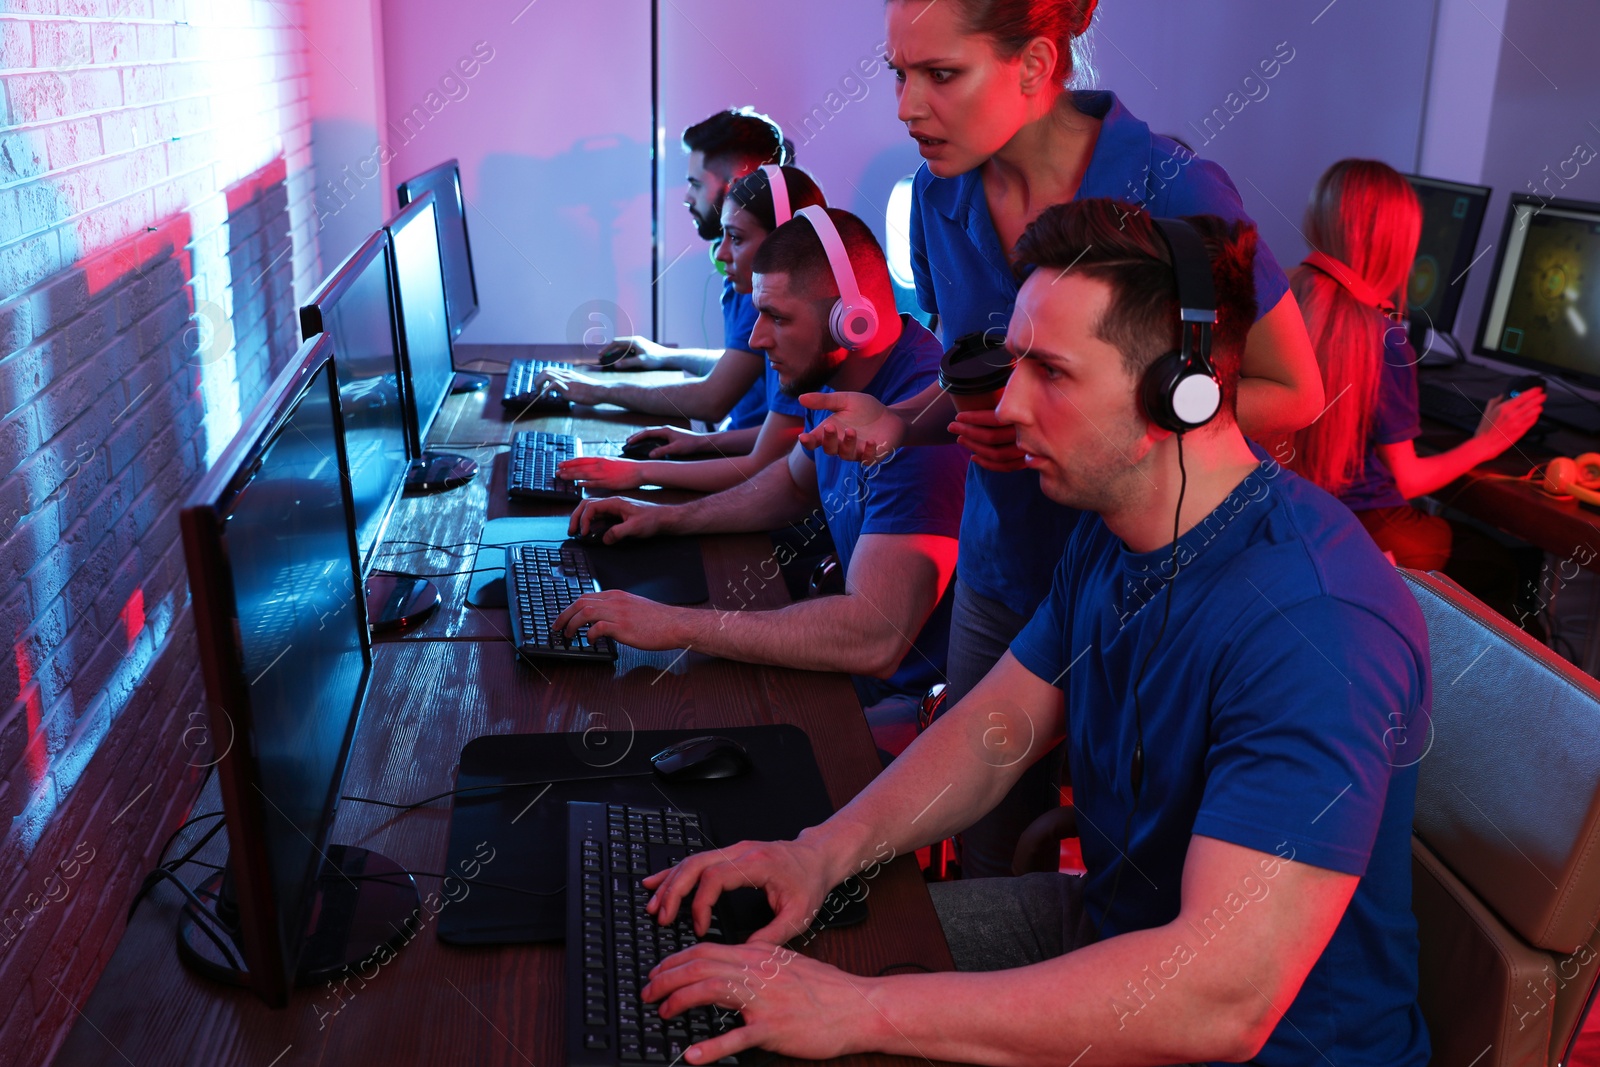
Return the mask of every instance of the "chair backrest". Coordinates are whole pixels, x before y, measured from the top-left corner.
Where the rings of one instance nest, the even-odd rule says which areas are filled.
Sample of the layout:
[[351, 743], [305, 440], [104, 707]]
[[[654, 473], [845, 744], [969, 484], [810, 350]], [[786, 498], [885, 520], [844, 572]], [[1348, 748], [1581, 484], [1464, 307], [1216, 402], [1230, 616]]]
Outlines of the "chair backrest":
[[1560, 1063], [1567, 1057], [1600, 975], [1600, 684], [1550, 652], [1442, 575], [1401, 570], [1427, 621], [1432, 669], [1433, 714], [1427, 738], [1404, 756], [1420, 761], [1414, 833], [1414, 904], [1421, 942], [1421, 1003], [1434, 1040], [1434, 1063], [1473, 1063], [1476, 1067]]

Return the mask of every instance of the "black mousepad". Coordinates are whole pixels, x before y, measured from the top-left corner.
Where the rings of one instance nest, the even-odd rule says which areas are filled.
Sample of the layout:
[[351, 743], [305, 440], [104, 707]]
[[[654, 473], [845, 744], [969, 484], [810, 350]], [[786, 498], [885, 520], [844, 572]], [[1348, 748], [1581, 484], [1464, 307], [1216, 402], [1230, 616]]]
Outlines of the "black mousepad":
[[[437, 937], [452, 944], [495, 944], [565, 940], [566, 801], [594, 801], [677, 808], [702, 813], [712, 845], [723, 846], [747, 839], [790, 839], [834, 813], [808, 738], [800, 728], [786, 724], [692, 730], [633, 731], [624, 729], [563, 733], [490, 735], [473, 739], [461, 751], [456, 788], [579, 777], [583, 779], [455, 796], [445, 871], [474, 873], [479, 882], [458, 882], [438, 916]], [[733, 738], [746, 748], [755, 767], [739, 778], [669, 784], [651, 771], [649, 756], [678, 741], [708, 734]], [[762, 891], [747, 888], [725, 895], [718, 909], [730, 940], [740, 941], [773, 918]], [[831, 926], [851, 925], [866, 918], [865, 893], [853, 886], [823, 908]], [[495, 888], [483, 882], [517, 887], [540, 895]]]
[[[603, 589], [621, 589], [660, 603], [679, 605], [702, 604], [710, 598], [699, 542], [693, 538], [658, 537], [614, 544], [581, 544]], [[479, 608], [506, 608], [507, 602], [504, 585], [504, 552], [500, 546], [524, 542], [559, 542], [566, 538], [568, 516], [547, 517], [508, 517], [490, 520], [482, 527], [466, 598], [468, 603]]]

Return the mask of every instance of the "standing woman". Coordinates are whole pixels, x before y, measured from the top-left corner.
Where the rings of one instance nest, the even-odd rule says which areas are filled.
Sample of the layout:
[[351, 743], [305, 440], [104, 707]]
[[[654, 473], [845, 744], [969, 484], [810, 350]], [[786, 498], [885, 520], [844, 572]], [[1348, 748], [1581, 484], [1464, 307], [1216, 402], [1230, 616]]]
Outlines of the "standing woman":
[[[717, 492], [748, 481], [767, 465], [788, 455], [803, 428], [804, 410], [794, 398], [782, 392], [776, 373], [768, 362], [758, 383], [763, 387], [764, 420], [756, 429], [753, 444], [734, 435], [748, 435], [749, 429], [693, 436], [672, 427], [651, 427], [632, 435], [629, 441], [662, 440], [647, 459], [580, 457], [563, 462], [557, 475], [588, 488], [619, 490], [651, 485]], [[767, 235], [807, 205], [826, 206], [822, 192], [810, 175], [794, 166], [766, 165], [731, 184], [721, 207], [722, 238], [715, 255], [735, 293], [748, 297], [753, 287], [751, 266]], [[680, 453], [683, 459], [673, 460], [671, 442], [691, 437], [694, 453]], [[774, 174], [782, 179], [774, 197]], [[717, 458], [698, 458], [701, 452]]]
[[1413, 441], [1421, 433], [1415, 353], [1398, 318], [1422, 226], [1422, 209], [1411, 184], [1395, 169], [1380, 161], [1347, 159], [1334, 164], [1319, 179], [1306, 212], [1305, 232], [1315, 251], [1289, 274], [1312, 340], [1328, 396], [1335, 398], [1322, 418], [1270, 446], [1282, 463], [1336, 496], [1352, 510], [1375, 541], [1400, 567], [1444, 571], [1505, 616], [1512, 617], [1521, 585], [1538, 580], [1540, 553], [1513, 553], [1474, 530], [1421, 511], [1408, 501], [1437, 491], [1471, 469], [1504, 453], [1535, 424], [1543, 408], [1545, 392], [1538, 388], [1489, 402], [1475, 433], [1453, 449], [1418, 457]]
[[[1211, 213], [1229, 220], [1247, 220], [1238, 192], [1225, 172], [1140, 122], [1108, 91], [1068, 91], [1074, 44], [1088, 28], [1097, 0], [887, 0], [887, 55], [898, 80], [899, 114], [926, 161], [915, 177], [910, 235], [919, 304], [938, 317], [945, 342], [975, 331], [1006, 331], [1020, 284], [1010, 254], [1026, 226], [1048, 206], [1078, 198], [1108, 197], [1141, 205], [1158, 218]], [[1015, 431], [991, 410], [957, 412], [949, 396], [934, 388], [892, 410], [856, 393], [808, 397], [802, 402], [838, 412], [801, 441], [850, 458], [878, 457], [903, 444], [940, 444], [952, 433], [975, 454], [967, 485], [950, 641], [948, 705], [952, 706], [994, 665], [1043, 599], [1079, 513], [1048, 501], [1015, 445]], [[1322, 405], [1322, 388], [1313, 353], [1286, 278], [1264, 243], [1259, 245], [1255, 273], [1260, 316], [1248, 337], [1237, 396], [1239, 425], [1249, 434], [1286, 433], [1314, 420]], [[1035, 762], [999, 806], [964, 834], [963, 873], [981, 876], [1008, 875], [1016, 839], [1035, 815], [1056, 805], [1059, 752]], [[1036, 757], [1027, 724], [997, 708], [985, 739], [997, 767]]]

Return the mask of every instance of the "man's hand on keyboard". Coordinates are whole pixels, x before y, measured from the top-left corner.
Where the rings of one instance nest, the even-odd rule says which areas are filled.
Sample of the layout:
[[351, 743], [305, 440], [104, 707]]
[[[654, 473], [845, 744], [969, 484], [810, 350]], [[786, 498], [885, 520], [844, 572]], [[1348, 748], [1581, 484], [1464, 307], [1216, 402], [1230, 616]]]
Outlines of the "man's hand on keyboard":
[[604, 529], [603, 540], [607, 545], [626, 538], [647, 538], [666, 532], [666, 524], [670, 511], [667, 507], [614, 497], [584, 499], [569, 518], [569, 537], [588, 534], [595, 529]]
[[829, 878], [831, 865], [823, 854], [803, 837], [794, 841], [764, 842], [747, 841], [690, 855], [676, 866], [643, 879], [644, 887], [655, 891], [646, 909], [663, 924], [675, 921], [682, 903], [694, 892], [690, 905], [695, 931], [702, 936], [710, 924], [712, 907], [724, 891], [747, 886], [762, 888], [775, 915], [773, 921], [749, 937], [752, 942], [782, 943], [800, 934], [818, 917], [829, 889], [842, 878]]
[[590, 405], [604, 403], [610, 386], [587, 377], [575, 371], [559, 368], [553, 368], [541, 372], [535, 380], [534, 393], [552, 393], [572, 403]]
[[569, 637], [576, 636], [581, 627], [588, 626], [588, 639], [607, 637], [636, 648], [647, 650], [664, 650], [686, 648], [692, 639], [683, 623], [684, 609], [661, 604], [621, 590], [604, 590], [580, 596], [551, 623], [552, 632], [565, 632]]
[[637, 488], [645, 483], [640, 461], [627, 459], [586, 456], [566, 460], [557, 466], [557, 476], [587, 488], [600, 488], [613, 490]]
[[750, 942], [736, 946], [703, 942], [662, 960], [650, 973], [650, 982], [639, 992], [647, 1003], [659, 1002], [662, 1018], [671, 1018], [696, 1006], [713, 1005], [740, 1012], [744, 1024], [690, 1046], [683, 1057], [689, 1064], [707, 1064], [756, 1046], [776, 1054], [807, 1059], [825, 1059], [867, 1051], [884, 1043], [875, 1033], [886, 1022], [870, 998], [870, 990], [883, 980], [854, 976], [779, 946]]

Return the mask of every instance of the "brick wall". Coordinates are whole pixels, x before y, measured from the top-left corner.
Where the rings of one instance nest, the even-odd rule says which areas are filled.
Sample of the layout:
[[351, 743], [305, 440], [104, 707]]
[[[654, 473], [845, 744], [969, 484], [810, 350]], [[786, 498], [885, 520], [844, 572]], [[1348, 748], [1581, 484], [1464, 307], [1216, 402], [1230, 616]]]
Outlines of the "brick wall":
[[306, 0], [2, 0], [0, 17], [0, 576], [0, 711], [0, 1063], [43, 1063], [70, 1026], [119, 938], [128, 901], [162, 840], [186, 816], [212, 749], [205, 734], [176, 509], [296, 346], [295, 304], [318, 280], [310, 163]]

